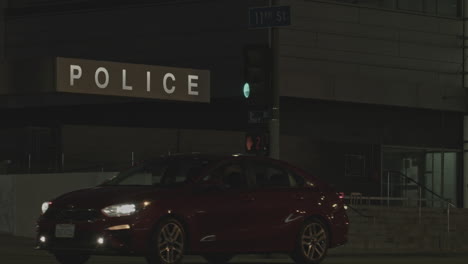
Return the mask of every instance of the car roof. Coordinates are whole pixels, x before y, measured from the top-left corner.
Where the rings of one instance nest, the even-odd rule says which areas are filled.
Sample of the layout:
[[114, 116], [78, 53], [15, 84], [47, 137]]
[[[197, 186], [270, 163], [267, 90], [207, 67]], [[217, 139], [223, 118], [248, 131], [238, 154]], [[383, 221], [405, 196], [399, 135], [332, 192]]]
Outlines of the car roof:
[[268, 161], [289, 166], [291, 165], [284, 161], [273, 159], [269, 157], [263, 156], [259, 156], [250, 154], [238, 153], [208, 153], [194, 152], [189, 153], [173, 153], [160, 156], [160, 158], [197, 158], [215, 160], [219, 160], [230, 159], [240, 157], [250, 160]]

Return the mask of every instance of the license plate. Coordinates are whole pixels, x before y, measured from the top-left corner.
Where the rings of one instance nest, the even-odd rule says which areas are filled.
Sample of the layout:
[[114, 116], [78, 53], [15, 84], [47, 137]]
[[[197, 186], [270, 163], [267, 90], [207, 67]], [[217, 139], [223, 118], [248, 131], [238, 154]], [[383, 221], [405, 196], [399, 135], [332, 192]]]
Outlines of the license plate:
[[73, 238], [75, 233], [75, 225], [73, 224], [57, 224], [55, 230], [55, 237], [60, 238]]

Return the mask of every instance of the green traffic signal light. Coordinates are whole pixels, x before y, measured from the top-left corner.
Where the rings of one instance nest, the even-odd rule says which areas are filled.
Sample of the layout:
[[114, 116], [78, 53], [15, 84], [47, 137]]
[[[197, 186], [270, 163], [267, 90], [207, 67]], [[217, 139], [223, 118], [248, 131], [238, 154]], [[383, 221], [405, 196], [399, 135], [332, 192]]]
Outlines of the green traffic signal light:
[[250, 85], [249, 83], [245, 83], [243, 87], [243, 93], [245, 98], [249, 98], [250, 94]]

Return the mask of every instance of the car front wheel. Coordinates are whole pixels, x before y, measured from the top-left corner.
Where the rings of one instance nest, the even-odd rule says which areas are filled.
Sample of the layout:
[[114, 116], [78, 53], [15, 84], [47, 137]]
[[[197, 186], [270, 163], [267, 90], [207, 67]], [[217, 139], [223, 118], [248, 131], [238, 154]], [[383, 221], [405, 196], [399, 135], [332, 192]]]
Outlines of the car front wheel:
[[151, 253], [146, 257], [148, 264], [177, 264], [181, 262], [185, 248], [185, 232], [183, 227], [181, 223], [176, 220], [171, 218], [162, 221], [158, 226], [153, 236], [150, 249]]
[[54, 255], [57, 261], [61, 264], [83, 264], [87, 262], [89, 260], [90, 256], [88, 255], [68, 254], [64, 253], [54, 253]]
[[296, 243], [295, 250], [291, 256], [296, 263], [301, 264], [317, 264], [321, 262], [325, 257], [327, 253], [328, 249], [329, 241], [329, 234], [327, 229], [324, 223], [317, 219], [312, 219], [305, 222], [300, 230]]

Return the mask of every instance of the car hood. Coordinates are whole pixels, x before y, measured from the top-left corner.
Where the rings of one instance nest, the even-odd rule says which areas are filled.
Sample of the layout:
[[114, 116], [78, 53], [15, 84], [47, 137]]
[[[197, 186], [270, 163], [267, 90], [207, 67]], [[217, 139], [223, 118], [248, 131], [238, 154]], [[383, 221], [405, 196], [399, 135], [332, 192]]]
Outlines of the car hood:
[[115, 204], [137, 202], [141, 202], [145, 200], [153, 200], [165, 194], [171, 193], [175, 190], [173, 189], [168, 190], [156, 188], [153, 186], [100, 186], [92, 188], [84, 189], [67, 193], [55, 199], [52, 206], [60, 208], [67, 207], [67, 208], [96, 209], [104, 208], [104, 207]]

